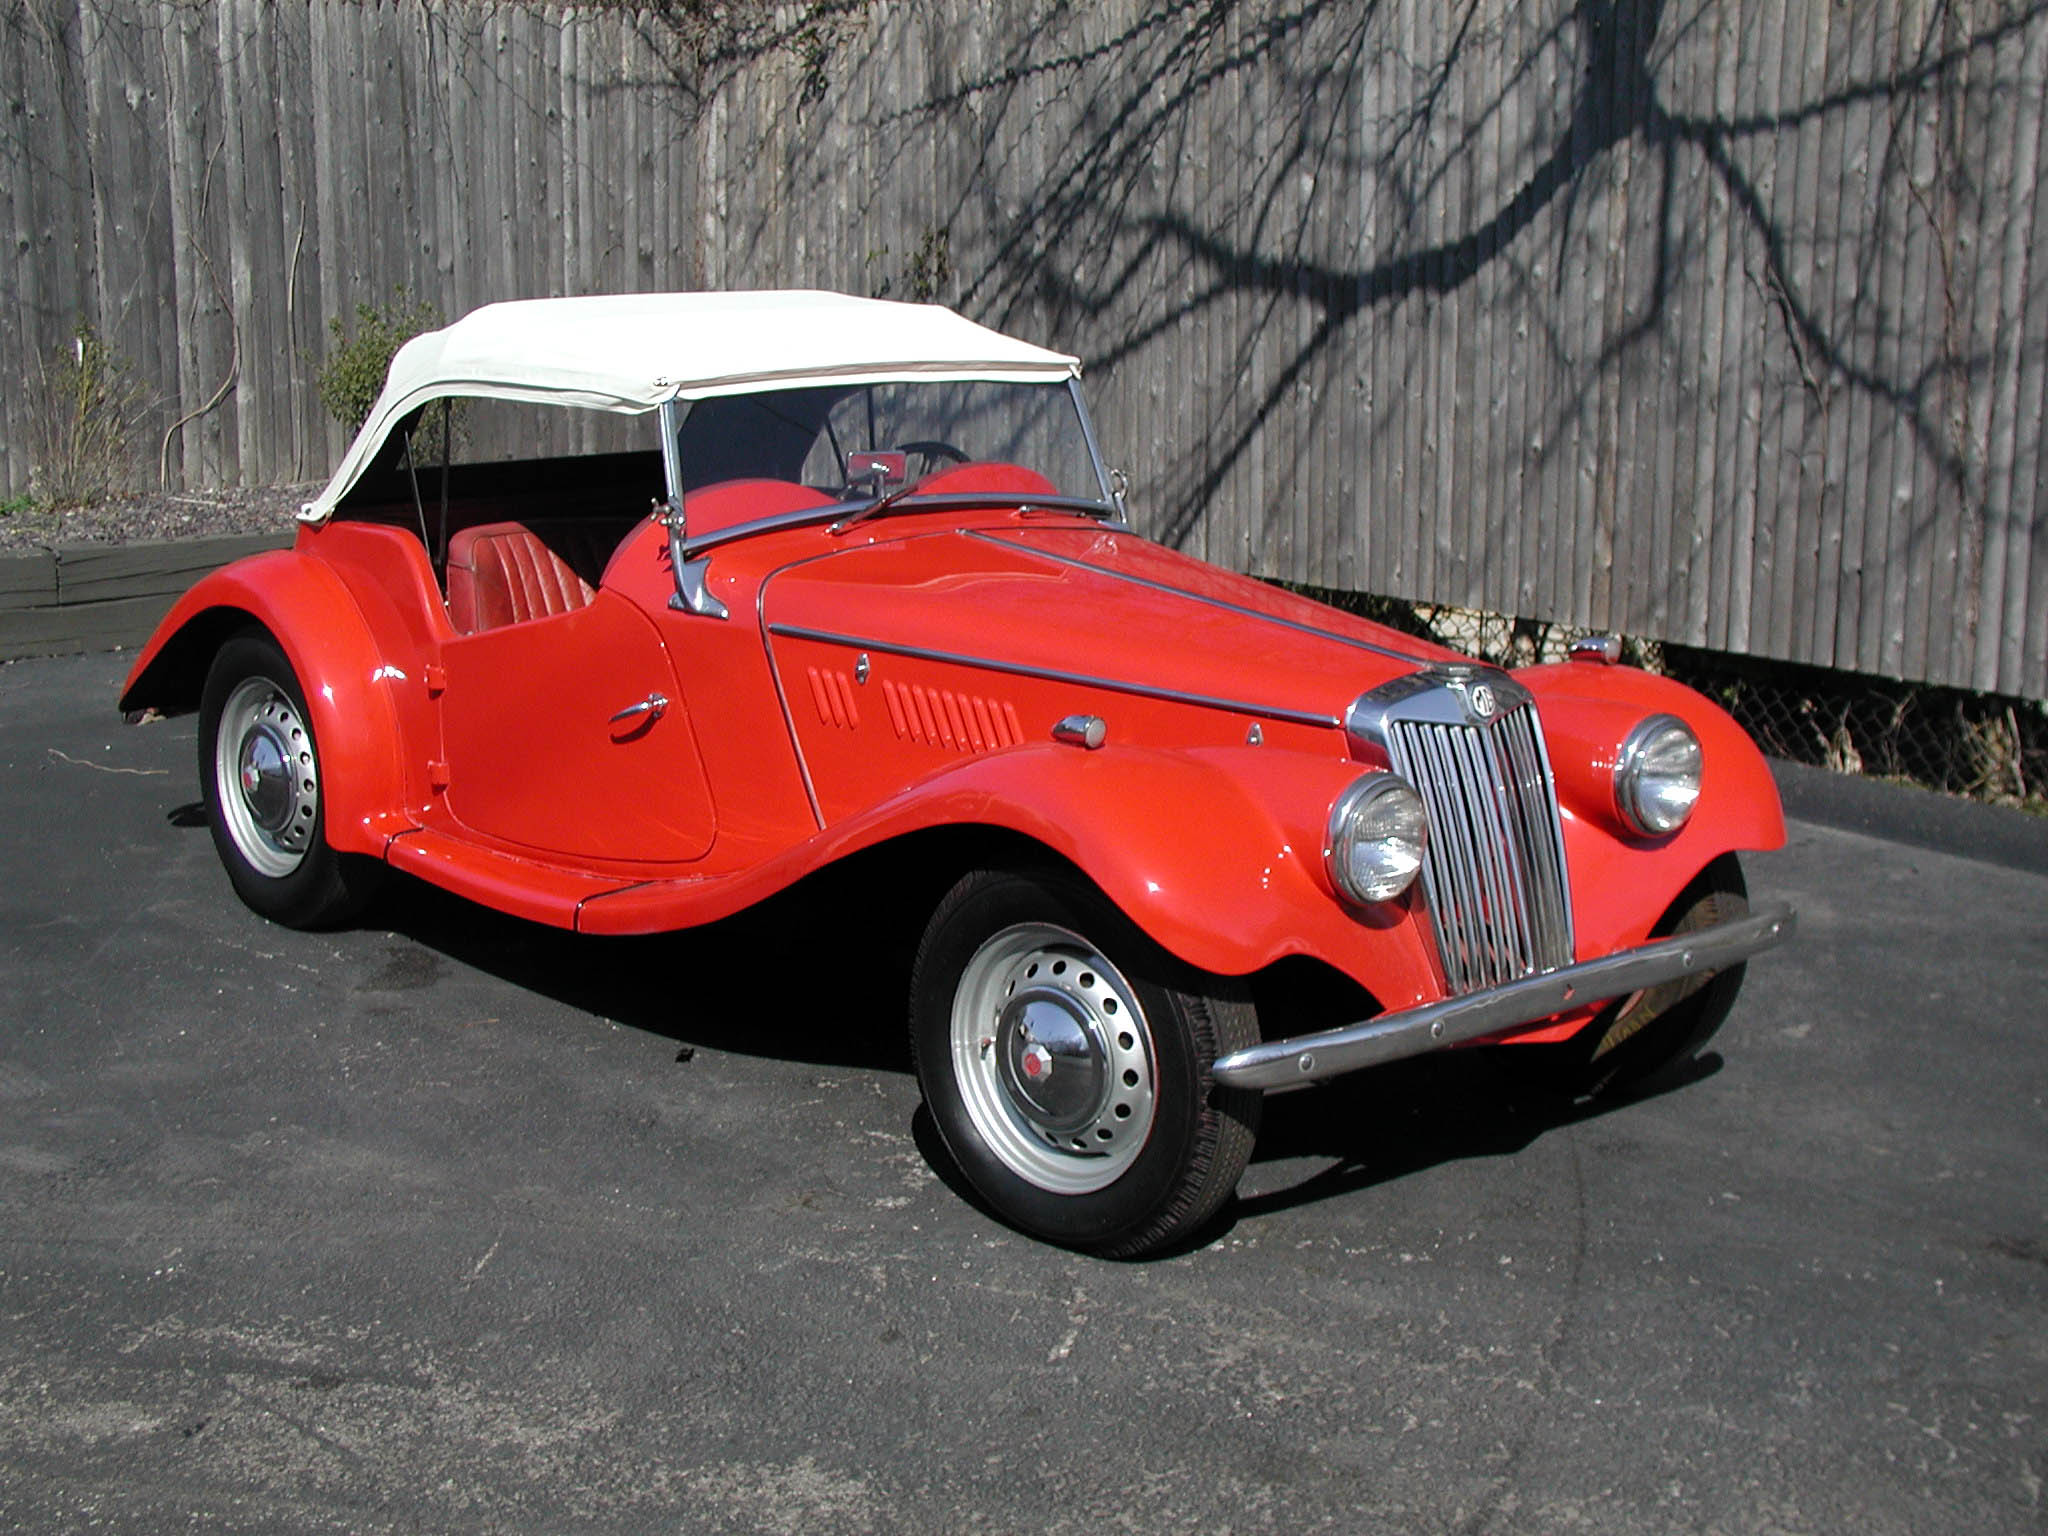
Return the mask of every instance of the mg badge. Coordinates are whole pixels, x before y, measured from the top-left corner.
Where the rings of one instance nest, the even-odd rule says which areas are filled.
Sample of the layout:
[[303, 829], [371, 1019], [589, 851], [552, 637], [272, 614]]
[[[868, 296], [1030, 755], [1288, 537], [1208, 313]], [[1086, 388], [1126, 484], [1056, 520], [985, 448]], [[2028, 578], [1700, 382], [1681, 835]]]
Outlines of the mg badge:
[[1480, 721], [1490, 720], [1496, 710], [1496, 700], [1493, 690], [1486, 684], [1480, 683], [1472, 686], [1467, 693], [1467, 702], [1474, 717]]

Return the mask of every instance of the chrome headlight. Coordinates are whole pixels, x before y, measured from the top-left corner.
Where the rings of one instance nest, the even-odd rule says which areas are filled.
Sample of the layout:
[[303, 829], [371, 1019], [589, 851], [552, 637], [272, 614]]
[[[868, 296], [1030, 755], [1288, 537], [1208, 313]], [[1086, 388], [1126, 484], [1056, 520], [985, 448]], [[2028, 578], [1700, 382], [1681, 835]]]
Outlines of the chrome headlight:
[[1356, 781], [1337, 799], [1330, 813], [1325, 848], [1325, 865], [1337, 890], [1354, 903], [1369, 905], [1391, 900], [1407, 889], [1420, 869], [1427, 838], [1427, 816], [1420, 796], [1406, 781], [1391, 773], [1372, 773]]
[[1689, 818], [1699, 796], [1703, 755], [1697, 737], [1685, 723], [1672, 715], [1654, 715], [1638, 724], [1623, 741], [1615, 768], [1614, 788], [1617, 811], [1627, 825], [1645, 836], [1661, 837], [1679, 830]]

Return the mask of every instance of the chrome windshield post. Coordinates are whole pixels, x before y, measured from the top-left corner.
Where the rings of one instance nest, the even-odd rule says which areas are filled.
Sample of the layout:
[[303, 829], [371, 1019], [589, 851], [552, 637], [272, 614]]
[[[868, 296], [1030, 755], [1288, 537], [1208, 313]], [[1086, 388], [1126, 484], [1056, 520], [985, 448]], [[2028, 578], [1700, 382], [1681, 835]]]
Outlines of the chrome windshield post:
[[655, 515], [667, 532], [670, 560], [676, 589], [668, 603], [672, 610], [721, 619], [729, 618], [728, 607], [708, 590], [709, 556], [688, 560], [685, 503], [679, 440], [683, 410], [674, 398], [661, 402], [659, 416], [666, 501], [657, 505]]
[[1125, 500], [1127, 481], [1121, 470], [1112, 471], [1105, 466], [1093, 424], [1081, 392], [1078, 378], [1069, 377], [1068, 387], [1103, 498], [1116, 507], [1116, 524], [1128, 524], [1128, 515]]

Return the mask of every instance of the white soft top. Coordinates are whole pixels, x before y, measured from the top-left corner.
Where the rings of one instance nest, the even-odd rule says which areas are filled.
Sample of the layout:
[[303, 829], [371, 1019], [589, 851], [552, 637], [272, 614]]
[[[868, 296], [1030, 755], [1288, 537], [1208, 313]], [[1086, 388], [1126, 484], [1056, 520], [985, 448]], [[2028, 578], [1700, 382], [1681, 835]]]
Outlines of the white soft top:
[[367, 467], [394, 424], [424, 403], [443, 396], [480, 396], [640, 414], [667, 402], [814, 384], [949, 379], [1043, 382], [1078, 376], [1079, 360], [1002, 335], [937, 305], [905, 304], [812, 290], [563, 297], [495, 303], [406, 343], [394, 356], [384, 389], [324, 491], [298, 514], [303, 521], [323, 522]]

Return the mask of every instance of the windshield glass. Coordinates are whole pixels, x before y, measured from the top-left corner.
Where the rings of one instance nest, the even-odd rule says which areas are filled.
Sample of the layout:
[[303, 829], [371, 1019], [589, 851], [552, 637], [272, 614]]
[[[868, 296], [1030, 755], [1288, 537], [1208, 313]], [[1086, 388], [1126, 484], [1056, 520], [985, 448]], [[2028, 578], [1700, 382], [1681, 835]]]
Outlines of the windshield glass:
[[841, 502], [867, 502], [883, 496], [913, 501], [919, 495], [1002, 493], [1077, 498], [1107, 506], [1108, 499], [1073, 392], [1065, 383], [1022, 384], [975, 381], [894, 383], [810, 387], [707, 399], [689, 404], [678, 432], [679, 461], [686, 493], [729, 480], [762, 478], [799, 483]]

